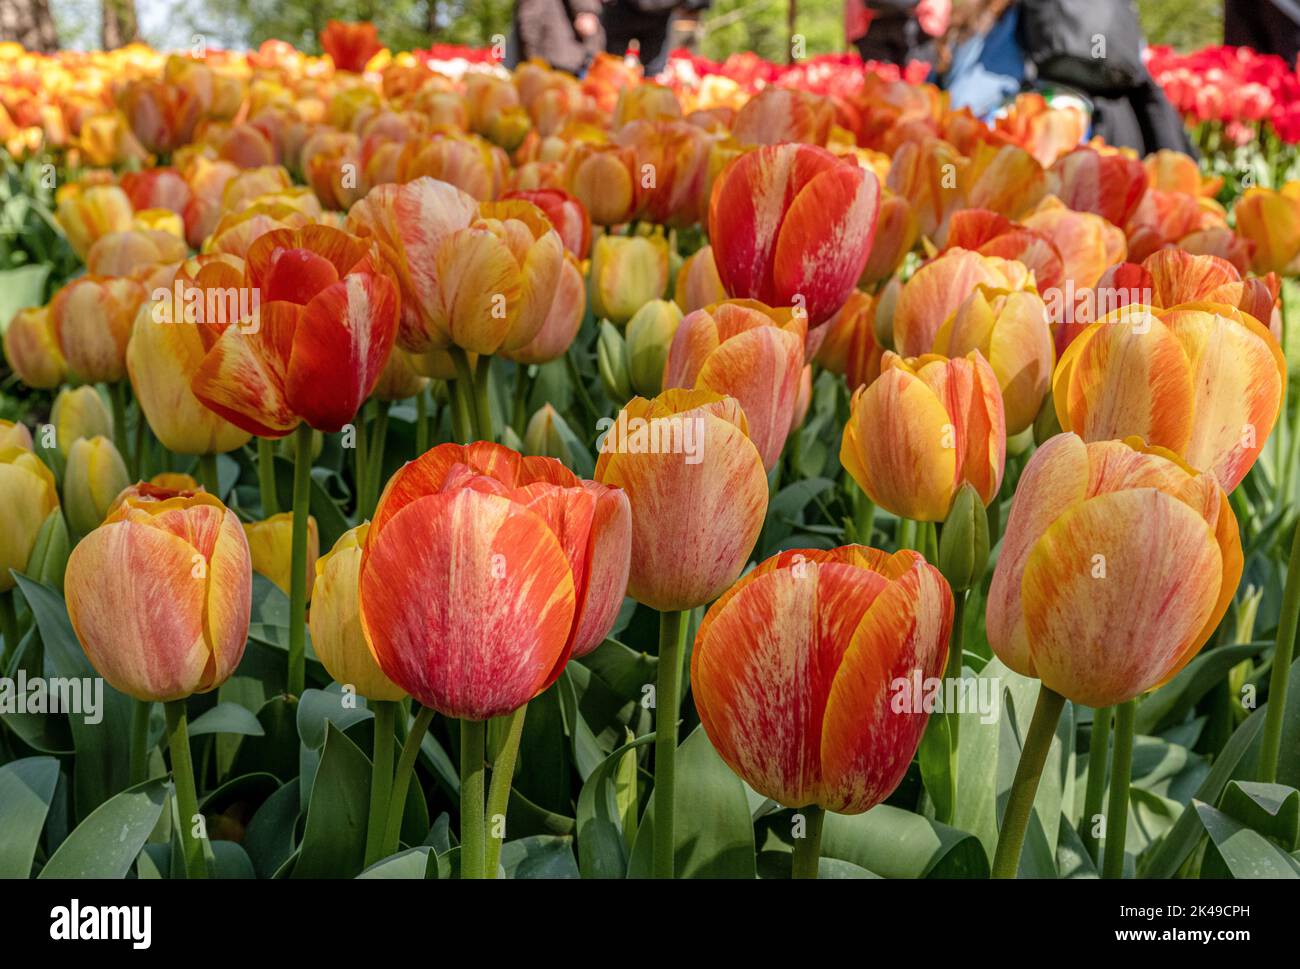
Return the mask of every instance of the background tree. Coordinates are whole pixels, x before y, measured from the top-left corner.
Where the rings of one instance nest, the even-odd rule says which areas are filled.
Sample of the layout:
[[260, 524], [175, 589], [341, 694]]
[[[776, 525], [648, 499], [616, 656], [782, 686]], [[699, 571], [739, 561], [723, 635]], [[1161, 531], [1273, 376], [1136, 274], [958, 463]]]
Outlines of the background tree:
[[3, 0], [0, 4], [0, 41], [16, 42], [31, 50], [47, 52], [58, 49], [59, 43], [54, 21], [51, 15], [47, 0]]
[[101, 42], [103, 49], [108, 50], [127, 45], [138, 38], [138, 21], [135, 8], [134, 0], [103, 0]]

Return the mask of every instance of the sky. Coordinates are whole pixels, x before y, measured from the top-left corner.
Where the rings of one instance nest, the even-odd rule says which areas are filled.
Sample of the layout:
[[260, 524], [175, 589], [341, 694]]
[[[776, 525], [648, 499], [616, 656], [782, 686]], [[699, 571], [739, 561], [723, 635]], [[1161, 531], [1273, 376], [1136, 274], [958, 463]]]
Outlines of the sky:
[[[143, 40], [155, 48], [165, 50], [190, 47], [192, 33], [183, 14], [184, 8], [194, 2], [185, 0], [135, 0]], [[56, 21], [63, 47], [76, 49], [97, 49], [100, 45], [100, 0], [50, 0], [50, 6]]]

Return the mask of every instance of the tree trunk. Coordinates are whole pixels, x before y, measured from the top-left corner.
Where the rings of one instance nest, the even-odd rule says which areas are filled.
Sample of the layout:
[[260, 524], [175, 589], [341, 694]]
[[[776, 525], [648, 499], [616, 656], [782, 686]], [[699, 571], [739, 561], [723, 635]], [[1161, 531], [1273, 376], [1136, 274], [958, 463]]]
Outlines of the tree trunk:
[[124, 46], [136, 40], [138, 35], [138, 25], [134, 0], [103, 0], [102, 11], [102, 49], [109, 50]]
[[47, 0], [0, 0], [0, 41], [15, 41], [29, 50], [47, 52], [57, 50], [59, 45], [55, 26], [50, 13]]

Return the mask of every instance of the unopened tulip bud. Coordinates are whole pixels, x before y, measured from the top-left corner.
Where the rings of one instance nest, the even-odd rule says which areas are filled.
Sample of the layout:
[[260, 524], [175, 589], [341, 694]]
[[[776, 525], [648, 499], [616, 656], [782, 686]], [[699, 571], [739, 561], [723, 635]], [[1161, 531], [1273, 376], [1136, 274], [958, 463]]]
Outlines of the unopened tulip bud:
[[95, 388], [89, 384], [73, 388], [66, 388], [57, 395], [51, 411], [51, 423], [55, 431], [55, 443], [59, 451], [66, 457], [76, 440], [99, 436], [111, 438], [113, 434], [113, 421], [108, 408]]
[[106, 436], [76, 439], [68, 450], [67, 464], [63, 482], [64, 504], [69, 523], [76, 534], [85, 535], [101, 524], [116, 497], [130, 482], [125, 464], [118, 450]]
[[563, 418], [548, 402], [542, 406], [529, 420], [524, 437], [524, 453], [533, 456], [552, 457], [567, 465], [572, 463], [572, 453], [567, 442], [573, 436]]
[[597, 362], [602, 384], [607, 394], [617, 403], [626, 402], [632, 395], [627, 346], [623, 337], [614, 326], [606, 320], [601, 322], [599, 339], [597, 345]]
[[[260, 522], [244, 523], [243, 527], [252, 561], [252, 569], [268, 579], [284, 592], [286, 596], [290, 595], [292, 562], [292, 513], [284, 512]], [[314, 517], [308, 516], [307, 575], [313, 574], [320, 547], [318, 528]]]
[[668, 246], [662, 236], [619, 236], [603, 235], [594, 244], [589, 286], [592, 308], [596, 315], [621, 325], [627, 322], [646, 302], [663, 297], [667, 289], [669, 278]]
[[938, 554], [938, 567], [954, 590], [962, 591], [978, 586], [986, 570], [990, 543], [987, 513], [979, 493], [969, 482], [959, 489], [940, 535]]
[[648, 397], [654, 397], [662, 390], [664, 367], [673, 338], [683, 317], [682, 311], [675, 302], [664, 300], [652, 300], [637, 311], [627, 325], [626, 337], [629, 371], [632, 389], [636, 394]]
[[47, 466], [28, 449], [17, 446], [0, 448], [0, 504], [4, 509], [5, 526], [0, 532], [0, 595], [15, 585], [10, 569], [28, 573], [29, 560], [46, 519], [59, 503], [53, 475]]

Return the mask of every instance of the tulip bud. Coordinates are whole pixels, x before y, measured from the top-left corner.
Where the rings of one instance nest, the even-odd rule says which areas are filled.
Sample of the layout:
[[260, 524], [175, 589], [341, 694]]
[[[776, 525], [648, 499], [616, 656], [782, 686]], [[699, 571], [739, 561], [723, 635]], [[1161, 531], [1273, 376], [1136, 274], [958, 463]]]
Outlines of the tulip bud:
[[142, 701], [167, 701], [215, 689], [227, 680], [242, 659], [248, 632], [251, 598], [249, 552], [236, 516], [213, 495], [153, 491], [128, 495], [103, 526], [95, 529], [72, 550], [66, 571], [68, 617], [92, 665], [113, 687]]
[[56, 507], [47, 516], [39, 532], [24, 571], [26, 575], [63, 593], [66, 568], [71, 548], [71, 542], [66, 521], [61, 511]]
[[567, 465], [573, 464], [573, 456], [567, 442], [573, 436], [562, 416], [548, 403], [537, 410], [528, 423], [524, 437], [524, 453], [534, 456], [552, 457]]
[[101, 524], [118, 494], [131, 483], [124, 461], [111, 440], [103, 436], [75, 439], [68, 452], [66, 469], [63, 482], [64, 504], [69, 523], [74, 533], [84, 536]]
[[971, 483], [965, 483], [958, 491], [940, 535], [937, 565], [954, 590], [963, 591], [978, 586], [986, 570], [990, 543], [987, 512], [977, 491]]
[[1041, 446], [1050, 438], [1062, 432], [1057, 415], [1055, 404], [1050, 394], [1043, 403], [1032, 427], [1035, 445]]
[[357, 693], [372, 700], [400, 700], [407, 694], [383, 674], [370, 651], [361, 628], [358, 604], [358, 578], [363, 546], [370, 526], [366, 523], [345, 532], [332, 549], [316, 561], [309, 622], [313, 649], [327, 671], [338, 683], [353, 686]]
[[619, 325], [626, 323], [646, 302], [663, 297], [669, 281], [668, 245], [662, 236], [612, 236], [607, 234], [601, 236], [594, 244], [589, 286], [592, 309], [597, 316], [606, 318]]
[[28, 449], [12, 445], [0, 449], [0, 504], [4, 509], [5, 527], [0, 530], [0, 595], [16, 585], [11, 570], [27, 573], [30, 559], [45, 521], [58, 507], [59, 502], [53, 475], [47, 466]]
[[[267, 578], [287, 595], [290, 595], [292, 566], [292, 513], [284, 512], [259, 522], [242, 524], [251, 557], [252, 569]], [[307, 574], [312, 575], [319, 552], [319, 535], [316, 521], [313, 516], [308, 516], [307, 562]]]
[[6, 420], [0, 420], [0, 451], [14, 446], [23, 450], [33, 450], [33, 440], [29, 431], [25, 424]]
[[52, 389], [59, 386], [66, 377], [67, 366], [57, 341], [48, 307], [21, 309], [13, 317], [4, 333], [3, 344], [5, 358], [18, 377], [29, 387], [40, 389]]
[[626, 341], [630, 379], [633, 392], [652, 398], [662, 390], [664, 367], [673, 338], [683, 317], [682, 311], [675, 302], [664, 300], [651, 300], [635, 313], [626, 328]]
[[602, 385], [611, 399], [620, 404], [632, 396], [627, 347], [624, 339], [617, 329], [606, 320], [602, 320], [597, 346], [597, 362]]
[[200, 485], [191, 475], [179, 472], [162, 472], [153, 476], [148, 483], [155, 487], [170, 491], [200, 491]]
[[75, 388], [66, 388], [57, 395], [52, 408], [50, 421], [54, 428], [56, 447], [65, 457], [69, 455], [72, 445], [79, 439], [101, 436], [111, 438], [113, 434], [113, 418], [100, 395], [92, 385], [83, 385]]

